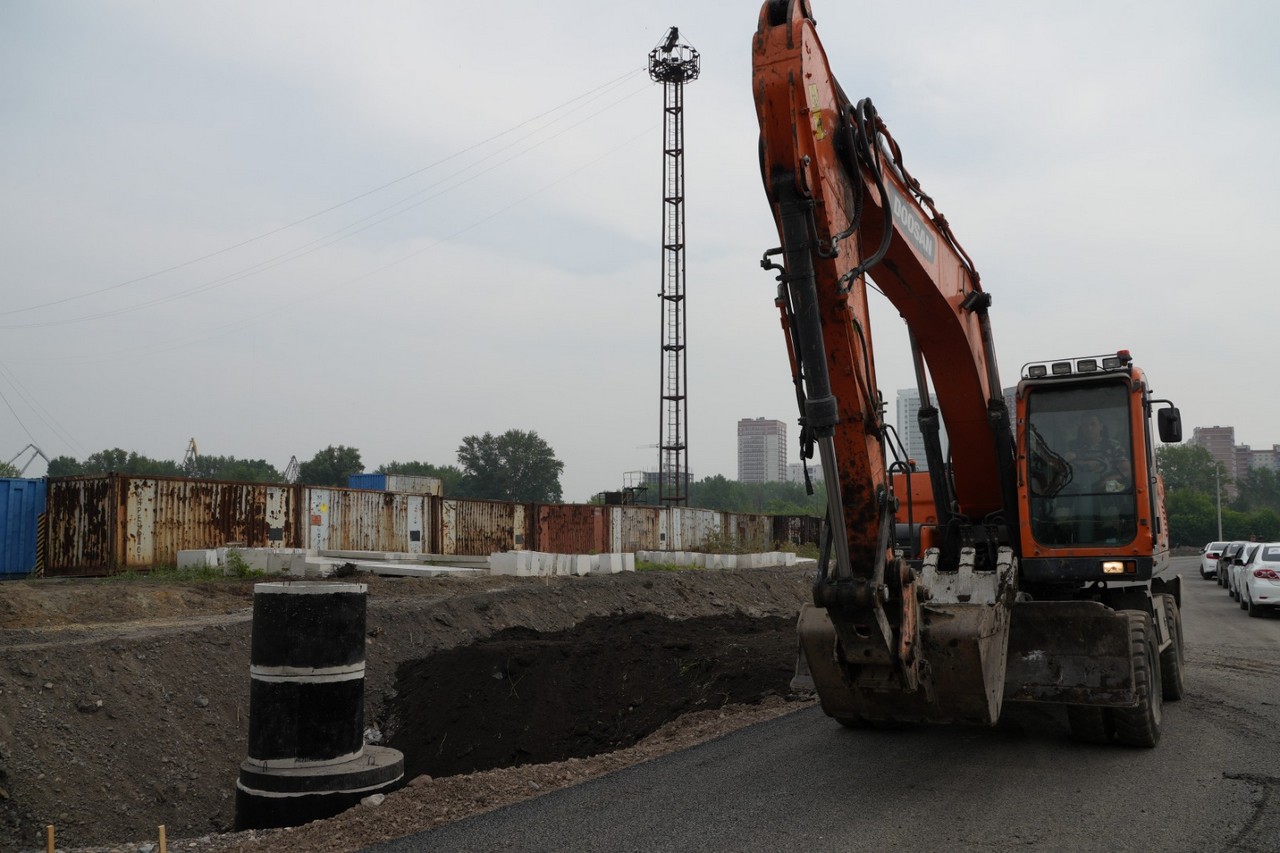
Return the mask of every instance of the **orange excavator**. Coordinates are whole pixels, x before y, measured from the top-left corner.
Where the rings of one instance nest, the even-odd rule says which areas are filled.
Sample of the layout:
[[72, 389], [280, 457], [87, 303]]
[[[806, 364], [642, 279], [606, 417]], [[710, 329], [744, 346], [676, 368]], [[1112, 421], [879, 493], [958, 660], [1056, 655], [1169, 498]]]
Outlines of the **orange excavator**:
[[[997, 370], [988, 293], [946, 220], [905, 166], [900, 147], [868, 98], [852, 103], [835, 80], [817, 35], [807, 0], [766, 0], [753, 41], [753, 87], [759, 121], [762, 176], [782, 245], [765, 253], [761, 266], [778, 272], [778, 304], [800, 407], [802, 458], [818, 454], [827, 489], [827, 510], [813, 602], [800, 612], [797, 682], [813, 685], [825, 713], [851, 728], [917, 722], [996, 724], [1007, 701], [1063, 705], [1072, 735], [1079, 740], [1154, 747], [1160, 738], [1163, 701], [1180, 699], [1183, 689], [1180, 577], [1161, 578], [1169, 554], [1162, 481], [1156, 468], [1152, 421], [1162, 442], [1181, 441], [1179, 410], [1156, 398], [1127, 351], [1030, 362], [1023, 367], [1011, 412]], [[880, 290], [906, 322], [920, 400], [919, 420], [927, 472], [901, 456], [877, 383], [867, 296], [868, 285]]]

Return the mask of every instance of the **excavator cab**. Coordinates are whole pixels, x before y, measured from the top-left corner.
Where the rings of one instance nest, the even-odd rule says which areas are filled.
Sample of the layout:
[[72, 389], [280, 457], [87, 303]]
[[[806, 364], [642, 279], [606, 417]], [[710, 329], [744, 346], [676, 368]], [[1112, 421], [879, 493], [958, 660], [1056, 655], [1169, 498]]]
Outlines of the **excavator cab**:
[[[1164, 528], [1151, 430], [1152, 402], [1144, 376], [1125, 351], [1114, 354], [1025, 365], [1017, 394], [1018, 452], [1022, 571], [1023, 583], [1083, 583], [1105, 580], [1148, 580], [1167, 554], [1167, 533]], [[1162, 433], [1181, 435], [1177, 409], [1161, 409]]]

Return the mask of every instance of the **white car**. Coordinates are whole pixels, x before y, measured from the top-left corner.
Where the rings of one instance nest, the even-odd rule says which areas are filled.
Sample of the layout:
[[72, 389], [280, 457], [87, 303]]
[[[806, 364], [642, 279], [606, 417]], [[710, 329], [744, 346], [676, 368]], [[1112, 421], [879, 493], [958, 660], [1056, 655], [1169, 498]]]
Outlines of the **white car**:
[[1263, 609], [1280, 608], [1280, 542], [1263, 543], [1255, 553], [1252, 558], [1242, 569], [1239, 580], [1239, 596], [1242, 608], [1252, 617], [1260, 616]]
[[1202, 551], [1200, 563], [1200, 572], [1202, 579], [1216, 578], [1219, 558], [1223, 549], [1228, 543], [1224, 541], [1215, 541], [1207, 544]]
[[1259, 543], [1249, 542], [1244, 547], [1225, 569], [1227, 573], [1226, 585], [1229, 596], [1234, 599], [1242, 602], [1240, 591], [1240, 581], [1246, 567], [1262, 549]]

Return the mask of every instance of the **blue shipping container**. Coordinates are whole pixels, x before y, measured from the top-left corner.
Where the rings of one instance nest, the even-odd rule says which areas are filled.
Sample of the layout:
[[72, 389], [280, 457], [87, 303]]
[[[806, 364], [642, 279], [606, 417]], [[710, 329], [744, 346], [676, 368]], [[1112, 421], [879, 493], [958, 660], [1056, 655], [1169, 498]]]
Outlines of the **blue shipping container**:
[[387, 490], [387, 475], [383, 473], [362, 473], [349, 475], [348, 488], [355, 489], [385, 491]]
[[26, 577], [36, 569], [37, 555], [38, 521], [46, 506], [46, 481], [42, 479], [26, 479], [0, 478], [0, 580]]

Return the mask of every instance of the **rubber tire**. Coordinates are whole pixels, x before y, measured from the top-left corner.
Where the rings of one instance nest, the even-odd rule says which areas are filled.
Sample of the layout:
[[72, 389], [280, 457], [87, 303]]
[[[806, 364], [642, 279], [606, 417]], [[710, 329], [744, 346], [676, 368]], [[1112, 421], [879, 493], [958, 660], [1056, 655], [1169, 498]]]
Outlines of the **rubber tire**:
[[[1263, 608], [1258, 606], [1252, 601], [1251, 597], [1248, 597], [1246, 609], [1248, 616], [1253, 617], [1260, 617], [1262, 613]], [[1245, 591], [1247, 595], [1247, 587]]]
[[1160, 663], [1163, 701], [1179, 701], [1184, 695], [1185, 653], [1184, 648], [1181, 614], [1173, 595], [1165, 593], [1157, 596], [1166, 600], [1166, 611], [1166, 629], [1169, 636], [1173, 638], [1173, 644], [1160, 653]]
[[1092, 706], [1066, 705], [1068, 723], [1072, 739], [1080, 743], [1101, 744], [1109, 744], [1113, 736], [1113, 723], [1108, 708]]
[[1239, 603], [1240, 610], [1247, 610], [1248, 608], [1243, 590], [1237, 590], [1236, 597]]
[[1153, 749], [1160, 740], [1163, 712], [1163, 688], [1151, 617], [1143, 611], [1123, 611], [1129, 616], [1129, 634], [1138, 703], [1137, 707], [1112, 709], [1116, 741], [1123, 745]]

